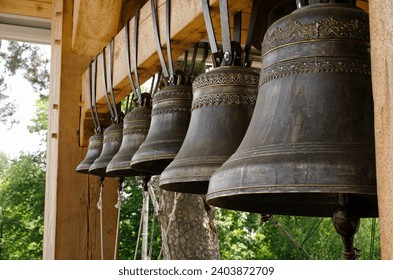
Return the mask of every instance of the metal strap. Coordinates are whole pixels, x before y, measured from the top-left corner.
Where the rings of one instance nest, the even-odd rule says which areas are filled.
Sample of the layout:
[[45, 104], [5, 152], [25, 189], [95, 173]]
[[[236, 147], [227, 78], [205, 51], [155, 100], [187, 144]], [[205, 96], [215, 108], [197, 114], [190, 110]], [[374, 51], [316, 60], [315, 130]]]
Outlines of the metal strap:
[[[134, 92], [134, 99], [137, 99], [138, 97], [136, 91], [135, 84], [133, 80], [131, 68], [130, 48], [129, 35], [129, 26], [130, 20], [128, 20], [125, 26], [125, 37], [126, 45], [127, 63], [128, 74], [133, 94]], [[127, 104], [128, 106], [128, 101]]]
[[109, 88], [113, 104], [114, 118], [115, 122], [118, 122], [119, 120], [118, 114], [116, 106], [116, 103], [113, 91], [113, 49], [114, 39], [112, 38], [111, 42], [110, 40], [109, 49], [110, 53], [109, 58], [109, 69], [110, 75], [109, 84]]
[[97, 69], [98, 59], [98, 55], [97, 55], [95, 60], [94, 61], [94, 73], [93, 77], [94, 81], [93, 84], [92, 97], [92, 101], [93, 105], [92, 105], [96, 121], [97, 125], [96, 132], [100, 132], [102, 131], [102, 127], [100, 123], [99, 117], [97, 109], [96, 97], [97, 79]]
[[139, 30], [138, 26], [139, 22], [139, 18], [140, 10], [138, 9], [134, 17], [134, 44], [133, 51], [134, 71], [136, 86], [136, 92], [138, 99], [138, 103], [140, 103], [142, 102], [141, 97], [141, 90], [139, 80], [137, 64], [138, 44], [138, 30]]
[[88, 73], [89, 87], [89, 102], [91, 114], [93, 122], [93, 124], [96, 131], [97, 129], [97, 124], [94, 113], [93, 108], [92, 102], [93, 104], [92, 97], [92, 90], [93, 92], [92, 85], [92, 67], [90, 62], [88, 69]]
[[220, 3], [220, 20], [221, 24], [222, 40], [222, 45], [224, 57], [222, 64], [226, 65], [230, 65], [232, 62], [232, 53], [231, 42], [230, 29], [228, 11], [228, 4], [227, 0], [220, 0], [219, 5]]
[[158, 23], [156, 11], [155, 6], [155, 0], [150, 0], [151, 6], [152, 15], [153, 25], [153, 30], [154, 30], [156, 46], [159, 58], [161, 63], [163, 75], [166, 77], [168, 77], [169, 76], [167, 67], [164, 59], [163, 52], [162, 53], [160, 38], [158, 28]]
[[221, 61], [221, 56], [220, 58], [216, 40], [214, 31], [210, 14], [208, 0], [201, 0], [204, 18], [206, 29], [208, 36], [210, 47], [212, 53], [213, 61], [214, 66], [220, 65]]
[[245, 47], [245, 63], [247, 67], [250, 67], [251, 65], [250, 57], [251, 53], [251, 48], [252, 38], [254, 33], [256, 18], [258, 10], [259, 12], [260, 4], [260, 0], [253, 0], [253, 2], [251, 12], [251, 16], [249, 24]]
[[242, 11], [240, 11], [234, 15], [234, 41], [239, 42], [237, 43], [241, 44], [241, 31], [242, 15]]
[[105, 51], [106, 47], [105, 47], [102, 52], [102, 71], [104, 90], [106, 99], [110, 113], [112, 119], [114, 119], [115, 116], [108, 96], [107, 80], [106, 73], [106, 56]]
[[189, 71], [188, 76], [190, 81], [191, 76], [192, 77], [195, 65], [196, 58], [198, 50], [198, 44], [194, 46], [194, 48], [191, 62]]
[[172, 56], [170, 41], [170, 0], [167, 0], [166, 3], [166, 34], [167, 52], [168, 56], [169, 76], [169, 83], [171, 84], [175, 84], [176, 82], [176, 80], [174, 72]]

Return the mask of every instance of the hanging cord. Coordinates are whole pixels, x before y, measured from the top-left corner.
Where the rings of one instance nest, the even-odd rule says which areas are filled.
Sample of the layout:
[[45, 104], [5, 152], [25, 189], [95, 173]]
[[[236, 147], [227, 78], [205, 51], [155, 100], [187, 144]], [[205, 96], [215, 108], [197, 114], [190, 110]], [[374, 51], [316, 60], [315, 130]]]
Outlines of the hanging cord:
[[103, 184], [105, 177], [100, 177], [100, 190], [99, 199], [97, 203], [97, 208], [99, 209], [100, 213], [100, 236], [101, 254], [101, 260], [104, 260], [104, 251], [103, 232], [103, 213], [102, 208], [103, 202], [102, 204], [103, 190], [104, 184]]
[[262, 214], [261, 217], [263, 221], [268, 221], [270, 222], [282, 231], [285, 236], [290, 240], [301, 253], [304, 256], [309, 259], [311, 259], [311, 257], [307, 252], [296, 240], [285, 227], [284, 227], [271, 215], [266, 214]]
[[142, 260], [146, 260], [148, 255], [148, 234], [149, 214], [149, 193], [147, 189], [147, 184], [145, 184], [143, 192], [143, 206], [142, 213], [143, 217], [142, 228], [142, 251], [141, 258]]
[[154, 212], [153, 210], [153, 214], [154, 213], [152, 221], [152, 225], [150, 243], [149, 254], [148, 252], [149, 259], [152, 259], [152, 254], [154, 238], [155, 228], [155, 221], [158, 217], [158, 212], [159, 208], [158, 201], [157, 201], [154, 189], [151, 185], [148, 189], [150, 197], [152, 202]]
[[[134, 255], [134, 260], [136, 260], [137, 252], [139, 248], [139, 241], [142, 234], [142, 247], [141, 258], [142, 260], [147, 259], [147, 254], [148, 224], [149, 220], [148, 217], [149, 207], [148, 209], [149, 200], [148, 183], [150, 179], [150, 175], [141, 176], [143, 177], [143, 190], [142, 192], [143, 202], [140, 221], [137, 239], [135, 252]], [[147, 216], [146, 214], [147, 211]]]
[[376, 226], [376, 218], [372, 218], [372, 227], [371, 234], [370, 251], [370, 258], [371, 260], [374, 259], [374, 246], [375, 242]]
[[121, 204], [121, 195], [123, 188], [124, 177], [120, 176], [122, 177], [117, 177], [119, 184], [119, 186], [117, 190], [118, 197], [117, 202], [115, 206], [118, 210], [117, 221], [116, 234], [115, 241], [114, 256], [114, 260], [118, 259], [117, 258], [118, 243], [120, 226], [120, 222]]
[[312, 227], [311, 228], [309, 232], [303, 241], [301, 245], [302, 247], [305, 244], [318, 228], [322, 222], [323, 221], [323, 217], [321, 218], [316, 218]]
[[139, 226], [137, 238], [135, 251], [134, 255], [134, 259], [135, 261], [137, 257], [137, 253], [139, 248], [139, 242], [142, 229], [143, 216], [141, 212], [141, 214]]
[[166, 245], [167, 247], [167, 238], [168, 234], [172, 221], [176, 220], [175, 219], [175, 214], [179, 197], [180, 197], [181, 193], [176, 192], [175, 195], [174, 204], [170, 216], [169, 214], [169, 219], [167, 228], [163, 237], [162, 246], [158, 257], [158, 261], [161, 257], [163, 252], [163, 249]]

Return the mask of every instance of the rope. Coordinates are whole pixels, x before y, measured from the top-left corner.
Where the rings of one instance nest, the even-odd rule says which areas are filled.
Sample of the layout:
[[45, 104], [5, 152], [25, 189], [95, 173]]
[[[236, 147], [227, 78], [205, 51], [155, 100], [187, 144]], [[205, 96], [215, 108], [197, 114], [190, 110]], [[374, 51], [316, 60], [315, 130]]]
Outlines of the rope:
[[100, 190], [99, 199], [97, 203], [97, 207], [100, 211], [100, 236], [101, 254], [101, 260], [104, 260], [104, 251], [103, 246], [104, 248], [103, 235], [103, 220], [102, 201], [103, 191], [104, 183], [103, 185], [104, 177], [100, 177]]
[[376, 227], [376, 218], [373, 218], [372, 221], [371, 239], [370, 246], [370, 258], [371, 260], [374, 259], [374, 245], [375, 241]]
[[119, 237], [120, 222], [121, 204], [121, 193], [123, 186], [123, 178], [120, 178], [119, 181], [119, 187], [117, 190], [118, 197], [117, 202], [115, 206], [118, 210], [117, 221], [116, 233], [115, 240], [114, 256], [114, 260], [118, 259], [117, 258], [118, 241]]
[[137, 239], [135, 251], [134, 256], [134, 260], [136, 260], [138, 250], [139, 246], [139, 242], [142, 228], [142, 224], [143, 216], [141, 212], [140, 222], [139, 226]]
[[150, 245], [148, 254], [148, 258], [151, 259], [152, 259], [152, 251], [153, 247], [154, 235], [155, 219], [156, 216], [154, 214], [152, 221], [151, 232]]
[[317, 218], [314, 223], [309, 232], [305, 238], [301, 245], [303, 246], [309, 239], [314, 233], [318, 228], [322, 222], [323, 220], [323, 218]]
[[172, 221], [176, 220], [175, 219], [175, 213], [177, 205], [178, 199], [181, 193], [175, 193], [175, 196], [173, 208], [170, 215], [169, 216], [169, 220], [167, 228], [165, 233], [163, 237], [163, 243], [158, 257], [158, 261], [160, 259], [163, 251], [163, 249], [167, 244], [167, 238], [168, 234]]
[[295, 246], [302, 254], [304, 256], [308, 258], [309, 259], [311, 259], [311, 257], [307, 252], [295, 239], [289, 232], [289, 231], [284, 228], [280, 223], [271, 216], [269, 220], [272, 223], [281, 230], [284, 234]]

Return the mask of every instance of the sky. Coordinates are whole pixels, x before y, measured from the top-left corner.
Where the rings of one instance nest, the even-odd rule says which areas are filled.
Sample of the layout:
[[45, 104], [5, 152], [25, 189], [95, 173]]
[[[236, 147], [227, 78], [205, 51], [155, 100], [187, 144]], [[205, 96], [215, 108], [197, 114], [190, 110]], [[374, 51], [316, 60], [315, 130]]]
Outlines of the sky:
[[8, 125], [4, 125], [0, 124], [0, 150], [10, 156], [10, 158], [16, 158], [22, 152], [34, 152], [39, 150], [43, 150], [44, 147], [40, 146], [40, 138], [38, 134], [33, 134], [29, 133], [27, 126], [31, 124], [31, 120], [34, 116], [35, 110], [35, 102], [39, 96], [39, 94], [35, 93], [29, 82], [23, 78], [21, 74], [17, 72], [17, 76], [10, 77], [4, 74], [8, 89], [2, 93], [9, 96], [8, 101], [12, 101], [17, 107], [14, 117], [19, 123], [14, 125], [10, 130]]

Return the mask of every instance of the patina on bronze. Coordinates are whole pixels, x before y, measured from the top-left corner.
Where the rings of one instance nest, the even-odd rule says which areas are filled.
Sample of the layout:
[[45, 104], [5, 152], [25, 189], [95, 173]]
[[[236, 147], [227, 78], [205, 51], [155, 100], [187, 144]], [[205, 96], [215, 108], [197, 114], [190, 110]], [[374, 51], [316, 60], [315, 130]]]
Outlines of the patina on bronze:
[[206, 25], [212, 52], [213, 61], [218, 67], [197, 77], [193, 83], [193, 96], [191, 118], [189, 127], [184, 142], [175, 158], [160, 176], [160, 188], [171, 191], [200, 194], [206, 194], [209, 180], [214, 171], [218, 168], [235, 152], [245, 133], [253, 112], [256, 100], [259, 77], [258, 72], [248, 66], [252, 66], [244, 58], [249, 56], [243, 52], [240, 46], [240, 21], [239, 14], [235, 16], [235, 30], [234, 34], [235, 40], [231, 42], [228, 16], [227, 1], [220, 1], [220, 12], [223, 42], [222, 52], [218, 50], [215, 40], [208, 8], [206, 1], [202, 1]]
[[[127, 100], [126, 115], [123, 120], [123, 126], [122, 141], [119, 150], [108, 165], [106, 171], [108, 175], [115, 176], [137, 176], [146, 174], [145, 172], [141, 172], [131, 168], [130, 164], [133, 156], [137, 150], [146, 138], [150, 126], [151, 116], [151, 97], [150, 93], [141, 93], [137, 65], [137, 56], [138, 50], [137, 46], [138, 42], [138, 28], [140, 11], [138, 10], [134, 17], [134, 36], [133, 55], [134, 75], [132, 75], [131, 68], [130, 48], [129, 29], [129, 20], [125, 26], [126, 50], [128, 74], [134, 98], [133, 103], [133, 108], [129, 113], [128, 110], [129, 97]], [[134, 84], [133, 76], [135, 76], [135, 82]], [[154, 80], [153, 78], [152, 89], [154, 84]]]
[[89, 66], [88, 72], [89, 80], [89, 102], [94, 128], [95, 134], [89, 138], [88, 150], [85, 157], [79, 164], [76, 168], [76, 172], [81, 173], [88, 174], [90, 166], [92, 165], [94, 161], [98, 158], [101, 153], [103, 144], [103, 135], [102, 131], [103, 129], [101, 125], [96, 108], [96, 84], [97, 64], [97, 60], [93, 61], [94, 67], [94, 75], [92, 75], [92, 68], [90, 63]]
[[[257, 104], [246, 134], [237, 151], [213, 175], [210, 181], [207, 198], [209, 204], [219, 207], [252, 212], [275, 214], [331, 217], [338, 208], [344, 208], [349, 217], [377, 217], [377, 207], [372, 94], [371, 88], [370, 49], [368, 15], [354, 6], [354, 1], [308, 1], [310, 5], [298, 0], [298, 10], [276, 22], [268, 29], [262, 44], [262, 63]], [[330, 2], [312, 4], [311, 2]]]
[[102, 150], [100, 155], [94, 162], [89, 169], [89, 173], [102, 177], [111, 176], [106, 173], [106, 169], [109, 163], [118, 151], [121, 145], [122, 140], [123, 124], [122, 120], [121, 115], [117, 113], [114, 95], [113, 93], [112, 80], [113, 75], [112, 66], [113, 44], [113, 40], [109, 44], [110, 51], [109, 62], [110, 82], [109, 89], [111, 96], [113, 108], [108, 96], [108, 92], [106, 72], [106, 66], [105, 49], [103, 50], [102, 55], [102, 64], [103, 82], [108, 106], [111, 116], [112, 123], [109, 127], [105, 129], [103, 139], [103, 145]]
[[146, 139], [135, 153], [131, 161], [131, 168], [151, 174], [160, 174], [174, 158], [182, 145], [189, 124], [191, 112], [192, 92], [191, 85], [178, 83], [178, 81], [187, 81], [187, 79], [181, 79], [174, 73], [171, 53], [170, 40], [170, 18], [169, 14], [170, 8], [170, 1], [166, 1], [167, 21], [166, 35], [168, 60], [168, 69], [163, 57], [157, 23], [157, 17], [155, 7], [155, 1], [151, 0], [151, 5], [154, 31], [156, 40], [157, 48], [161, 63], [164, 77], [168, 78], [169, 85], [158, 91], [153, 97], [152, 114], [150, 128]]

